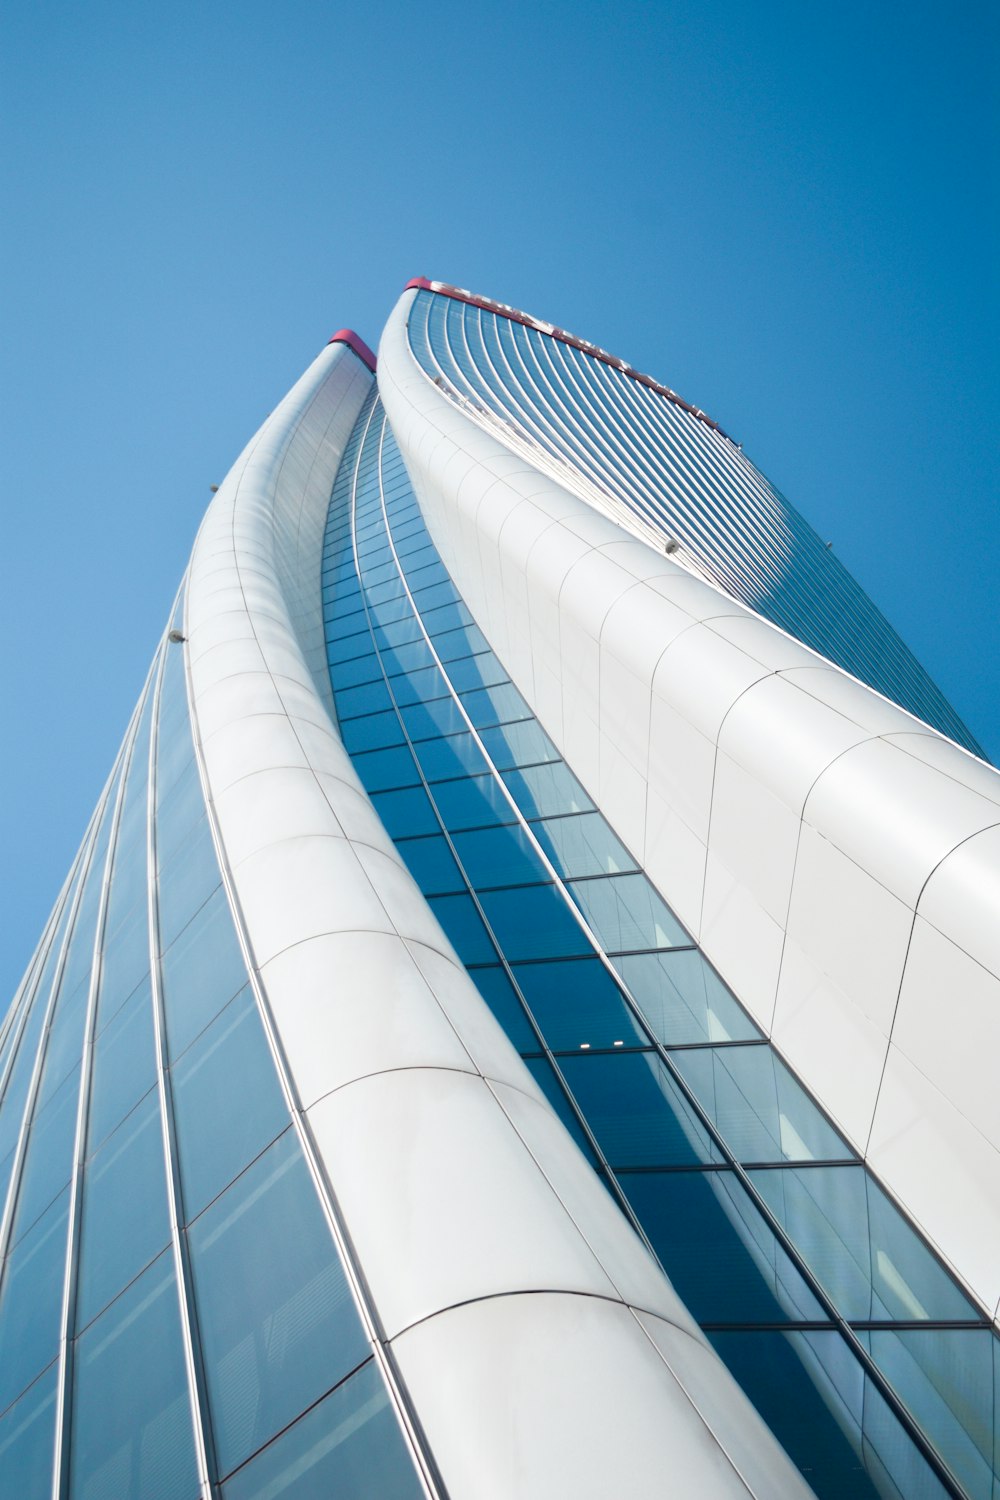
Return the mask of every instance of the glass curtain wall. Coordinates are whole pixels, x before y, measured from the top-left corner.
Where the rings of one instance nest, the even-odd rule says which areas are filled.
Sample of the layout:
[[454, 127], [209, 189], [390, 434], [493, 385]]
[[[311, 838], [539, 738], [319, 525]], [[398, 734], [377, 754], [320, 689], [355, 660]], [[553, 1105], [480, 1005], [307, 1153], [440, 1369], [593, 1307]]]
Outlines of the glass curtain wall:
[[225, 1500], [416, 1497], [424, 1494], [363, 1324], [275, 1064], [223, 885], [201, 787], [188, 713], [183, 646], [163, 645], [119, 761], [65, 893], [0, 1036], [0, 1185], [9, 1183], [0, 1221], [0, 1500], [61, 1495], [73, 1500], [189, 1500], [214, 1494]]
[[545, 465], [555, 463], [572, 486], [582, 477], [601, 496], [642, 520], [659, 543], [681, 542], [683, 555], [711, 580], [806, 644], [980, 756], [982, 748], [882, 614], [802, 516], [766, 481], [731, 440], [657, 391], [588, 353], [527, 324], [438, 292], [422, 290], [415, 297], [408, 328], [411, 349], [424, 371], [463, 409], [504, 441], [527, 444]]
[[616, 1202], [652, 1250], [716, 1348], [821, 1497], [994, 1495], [997, 1343], [981, 1310], [973, 1306], [765, 1039], [608, 826], [521, 697], [456, 591], [429, 537], [380, 403], [373, 393], [359, 419], [336, 481], [329, 514], [322, 576], [329, 663], [341, 735], [387, 829], [482, 994]]

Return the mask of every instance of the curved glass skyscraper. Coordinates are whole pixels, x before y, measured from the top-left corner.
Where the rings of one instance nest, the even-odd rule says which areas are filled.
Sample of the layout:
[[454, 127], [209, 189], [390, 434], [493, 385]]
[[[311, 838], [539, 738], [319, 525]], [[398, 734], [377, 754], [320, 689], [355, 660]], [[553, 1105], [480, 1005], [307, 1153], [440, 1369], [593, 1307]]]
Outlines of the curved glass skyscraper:
[[497, 303], [421, 279], [405, 289], [375, 356], [348, 330], [334, 338], [252, 440], [211, 504], [116, 766], [0, 1036], [0, 1498], [208, 1500], [665, 1496], [998, 1497], [1000, 1134], [993, 1079], [999, 1012], [1000, 777], [904, 644], [811, 530], [706, 415], [599, 349]]

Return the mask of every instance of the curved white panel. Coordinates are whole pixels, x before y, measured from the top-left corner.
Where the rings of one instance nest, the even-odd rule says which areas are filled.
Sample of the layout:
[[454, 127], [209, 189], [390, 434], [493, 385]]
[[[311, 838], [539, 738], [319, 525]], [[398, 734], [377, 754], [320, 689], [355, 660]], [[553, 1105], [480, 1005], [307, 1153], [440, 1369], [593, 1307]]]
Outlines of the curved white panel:
[[[192, 715], [231, 887], [288, 1074], [356, 1254], [374, 1326], [396, 1351], [413, 1403], [454, 1500], [487, 1495], [662, 1494], [666, 1432], [691, 1495], [806, 1495], [809, 1491], [693, 1324], [671, 1288], [561, 1126], [468, 978], [362, 790], [329, 712], [318, 577], [322, 530], [337, 465], [371, 380], [362, 365], [340, 344], [322, 354], [247, 448], [208, 511], [192, 560], [186, 618]], [[697, 1396], [665, 1363], [631, 1309], [633, 1304], [698, 1350]], [[746, 1482], [720, 1444], [760, 1455], [760, 1481]], [[551, 519], [530, 507], [538, 537]], [[585, 510], [577, 522], [585, 537], [592, 519]]]
[[[615, 524], [471, 419], [419, 369], [406, 340], [406, 319], [415, 293], [406, 292], [386, 327], [380, 349], [379, 384], [386, 409], [436, 545], [475, 618], [552, 738], [631, 850], [749, 1009], [982, 1305], [993, 1312], [1000, 1297], [996, 1205], [1000, 1203], [1000, 1132], [990, 1071], [974, 1058], [996, 1056], [1000, 774]], [[948, 1175], [970, 1183], [968, 1202], [956, 1213]], [[925, 923], [939, 936], [933, 964], [923, 964]], [[936, 1050], [934, 1028], [948, 1037]]]

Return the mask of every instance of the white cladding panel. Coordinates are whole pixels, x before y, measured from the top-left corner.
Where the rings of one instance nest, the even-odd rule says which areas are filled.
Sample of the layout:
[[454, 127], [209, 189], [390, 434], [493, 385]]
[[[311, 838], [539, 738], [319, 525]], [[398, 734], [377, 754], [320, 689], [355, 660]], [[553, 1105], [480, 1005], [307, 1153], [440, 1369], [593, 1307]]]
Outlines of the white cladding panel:
[[[319, 573], [323, 527], [336, 469], [371, 379], [340, 344], [324, 352], [261, 429], [219, 491], [198, 537], [189, 581], [186, 626], [192, 713], [207, 791], [234, 900], [286, 1072], [359, 1262], [358, 1294], [392, 1346], [453, 1500], [489, 1495], [662, 1496], [667, 1462], [685, 1493], [716, 1497], [807, 1496], [808, 1488], [746, 1400], [560, 1124], [472, 984], [362, 790], [332, 718], [321, 620]], [[508, 651], [531, 654], [530, 591], [513, 564], [508, 571], [520, 605]], [[568, 510], [560, 493], [550, 514], [543, 495], [511, 523], [539, 537]], [[453, 481], [479, 482], [479, 465], [456, 452]], [[570, 501], [568, 513], [588, 548], [593, 518]], [[686, 1373], [665, 1354], [672, 1331], [690, 1352]], [[537, 476], [501, 453], [498, 468], [537, 485]], [[459, 546], [478, 546], [478, 528], [470, 521]], [[633, 1310], [638, 1308], [663, 1335], [654, 1341]]]
[[[379, 384], [385, 406], [436, 545], [477, 621], [552, 738], [623, 839], [730, 984], [841, 1127], [980, 1302], [993, 1312], [1000, 1296], [996, 1205], [1000, 1204], [1000, 1131], [994, 1106], [1000, 916], [1000, 774], [617, 525], [541, 470], [533, 470], [457, 407], [419, 368], [407, 345], [406, 320], [414, 294], [406, 292], [392, 315], [380, 345]], [[938, 935], [933, 964], [922, 965], [926, 925]], [[967, 1184], [970, 1198], [957, 1209], [951, 1180]]]

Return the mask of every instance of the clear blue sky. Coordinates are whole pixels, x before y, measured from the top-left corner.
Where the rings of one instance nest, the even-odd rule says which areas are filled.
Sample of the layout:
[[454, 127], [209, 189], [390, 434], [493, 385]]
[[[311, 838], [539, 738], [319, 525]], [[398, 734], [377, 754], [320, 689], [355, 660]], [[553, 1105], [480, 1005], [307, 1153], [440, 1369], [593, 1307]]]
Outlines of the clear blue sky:
[[209, 495], [252, 432], [334, 329], [348, 323], [373, 343], [405, 280], [417, 273], [452, 281], [519, 306], [594, 340], [673, 386], [716, 418], [830, 541], [995, 757], [1000, 757], [1000, 659], [996, 599], [998, 520], [993, 433], [997, 415], [997, 5], [976, 0], [817, 4], [756, 0], [503, 4], [198, 3], [7, 3], [0, 10], [3, 521], [3, 928], [0, 932], [0, 995], [9, 992], [28, 958], [112, 759]]

